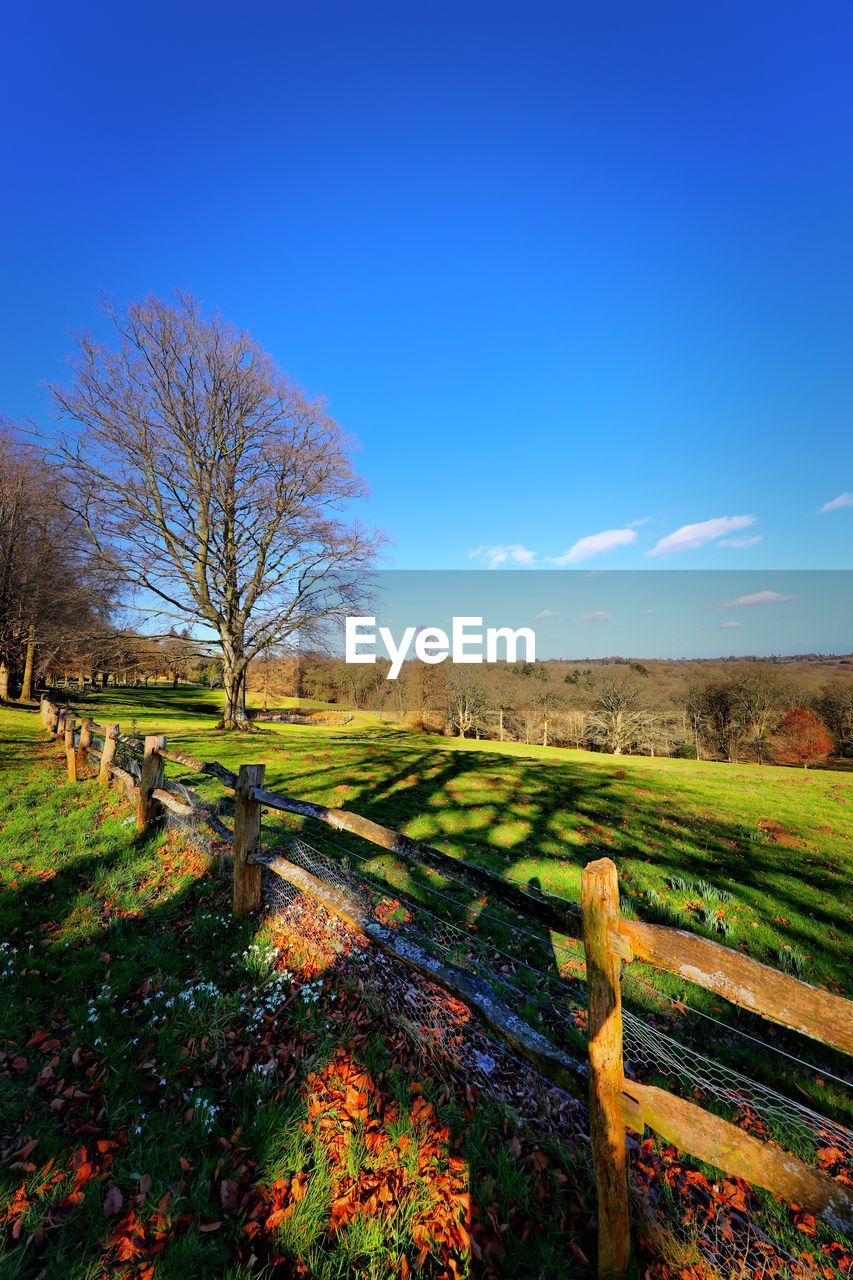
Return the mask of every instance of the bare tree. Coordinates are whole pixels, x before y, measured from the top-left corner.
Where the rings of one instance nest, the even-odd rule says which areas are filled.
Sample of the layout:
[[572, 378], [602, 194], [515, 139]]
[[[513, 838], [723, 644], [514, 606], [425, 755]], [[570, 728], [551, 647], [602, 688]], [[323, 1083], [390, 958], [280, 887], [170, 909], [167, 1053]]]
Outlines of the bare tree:
[[824, 687], [817, 701], [817, 709], [829, 729], [838, 741], [842, 755], [853, 755], [853, 675], [848, 674], [845, 678], [837, 678]]
[[717, 752], [731, 762], [737, 759], [741, 748], [746, 745], [753, 749], [759, 764], [763, 763], [772, 733], [792, 698], [791, 689], [769, 663], [749, 662], [734, 677], [723, 679], [713, 678], [693, 683], [686, 693], [684, 704], [693, 735], [696, 758], [700, 758], [700, 744], [704, 739]]
[[588, 714], [585, 710], [575, 707], [571, 707], [566, 712], [564, 717], [563, 730], [566, 740], [570, 741], [576, 749], [581, 749], [585, 742], [588, 728], [587, 724]]
[[649, 705], [639, 713], [635, 740], [637, 748], [653, 757], [657, 755], [667, 755], [671, 752], [675, 736], [673, 723], [663, 707]]
[[445, 710], [449, 702], [449, 687], [445, 664], [427, 664], [416, 661], [409, 665], [406, 671], [406, 693], [412, 709], [414, 721], [420, 731], [442, 731], [445, 720]]
[[751, 663], [735, 682], [734, 689], [735, 709], [744, 740], [754, 748], [758, 764], [762, 764], [773, 733], [787, 708], [791, 705], [793, 695], [777, 671], [768, 663]]
[[635, 678], [618, 673], [605, 675], [599, 683], [591, 712], [588, 717], [588, 730], [591, 740], [613, 754], [619, 755], [633, 748], [641, 734], [647, 714], [643, 692]]
[[738, 705], [734, 683], [730, 680], [714, 678], [706, 681], [701, 685], [697, 698], [695, 713], [705, 728], [706, 735], [717, 752], [730, 762], [736, 762], [744, 731], [738, 712]]
[[71, 387], [51, 387], [59, 415], [75, 424], [75, 433], [61, 438], [55, 450], [73, 490], [75, 505], [101, 560], [115, 569], [134, 592], [134, 604], [189, 624], [195, 637], [210, 637], [222, 652], [225, 694], [222, 727], [250, 728], [245, 708], [245, 676], [252, 658], [289, 638], [307, 638], [320, 623], [357, 600], [361, 577], [372, 561], [379, 539], [341, 516], [349, 502], [364, 492], [350, 465], [347, 440], [320, 401], [307, 399], [247, 333], [238, 331], [217, 315], [206, 317], [195, 299], [181, 294], [174, 305], [155, 299], [132, 304], [124, 315], [108, 307], [118, 344], [111, 350], [87, 334], [79, 338]]
[[497, 725], [498, 740], [503, 741], [511, 734], [510, 727], [512, 723], [516, 707], [519, 702], [518, 681], [512, 671], [503, 666], [494, 671], [487, 667], [485, 674], [489, 687], [490, 696], [494, 710], [494, 719]]
[[10, 683], [19, 686], [21, 700], [31, 700], [37, 670], [44, 670], [63, 647], [80, 644], [102, 626], [111, 601], [111, 585], [97, 571], [90, 558], [81, 552], [75, 517], [68, 511], [61, 476], [8, 425], [0, 429], [0, 692], [7, 697]]
[[702, 735], [706, 726], [708, 711], [705, 703], [703, 686], [698, 682], [693, 682], [686, 691], [684, 697], [684, 709], [693, 739], [695, 759], [700, 761]]
[[4, 430], [0, 440], [0, 699], [9, 698], [11, 671], [20, 651], [26, 623], [23, 613], [23, 602], [20, 577], [28, 561], [29, 545], [32, 536], [30, 474], [26, 459], [22, 455], [10, 430]]
[[[267, 646], [261, 652], [258, 657], [252, 665], [251, 672], [253, 680], [256, 676], [262, 691], [262, 708], [265, 713], [268, 709], [270, 690], [274, 673], [275, 651], [271, 646]], [[247, 674], [246, 684], [248, 690], [248, 675]]]
[[560, 690], [543, 685], [535, 694], [533, 700], [541, 718], [542, 740], [542, 745], [546, 747], [550, 744], [549, 731], [549, 726], [552, 722], [554, 716], [565, 704]]
[[465, 738], [473, 731], [479, 731], [489, 704], [488, 690], [480, 673], [469, 666], [459, 665], [452, 668], [449, 678], [449, 719], [452, 727], [456, 729], [460, 738]]

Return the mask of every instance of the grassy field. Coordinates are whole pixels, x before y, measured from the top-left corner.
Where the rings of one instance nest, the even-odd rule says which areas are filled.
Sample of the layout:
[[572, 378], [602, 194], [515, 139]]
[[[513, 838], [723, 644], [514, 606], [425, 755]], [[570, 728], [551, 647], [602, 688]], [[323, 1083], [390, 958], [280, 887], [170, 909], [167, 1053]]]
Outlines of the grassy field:
[[[453, 1233], [455, 1196], [473, 1194], [474, 1238], [497, 1220], [503, 1255], [485, 1254], [475, 1272], [518, 1276], [584, 1275], [589, 1245], [588, 1176], [567, 1148], [542, 1150], [521, 1134], [518, 1159], [507, 1160], [507, 1121], [497, 1104], [458, 1097], [424, 1067], [388, 1053], [400, 1038], [351, 988], [300, 998], [313, 975], [296, 971], [275, 1025], [277, 1087], [252, 1070], [269, 1061], [269, 1033], [256, 1048], [250, 1031], [258, 969], [270, 981], [267, 934], [225, 924], [227, 885], [172, 833], [138, 844], [123, 801], [61, 784], [61, 756], [44, 742], [37, 715], [0, 709], [0, 748], [7, 787], [0, 809], [3, 934], [15, 948], [0, 1014], [3, 1168], [8, 1253], [0, 1261], [0, 1275], [98, 1277], [105, 1257], [117, 1275], [122, 1240], [141, 1240], [125, 1274], [253, 1276], [243, 1228], [258, 1195], [248, 1186], [312, 1188], [254, 1254], [272, 1268], [276, 1257], [309, 1259], [311, 1276], [392, 1276], [420, 1262], [427, 1277], [464, 1274], [469, 1254]], [[626, 911], [687, 927], [839, 991], [848, 983], [853, 779], [847, 774], [635, 758], [415, 736], [360, 716], [344, 728], [266, 725], [258, 735], [225, 735], [214, 729], [218, 695], [196, 689], [151, 688], [91, 694], [84, 709], [102, 723], [118, 720], [126, 733], [163, 732], [177, 748], [229, 765], [264, 760], [268, 786], [363, 814], [525, 882], [577, 899], [584, 862], [607, 854], [618, 863]], [[834, 1056], [779, 1032], [770, 1042], [819, 1065], [811, 1072], [686, 1013], [681, 1002], [754, 1033], [758, 1022], [699, 991], [643, 970], [626, 997], [681, 1037], [840, 1119], [848, 1117], [846, 1091], [821, 1073], [844, 1070]], [[306, 1078], [351, 1071], [354, 1043], [359, 1071], [369, 1070], [372, 1120], [395, 1145], [403, 1129], [430, 1162], [430, 1179], [410, 1156], [394, 1218], [366, 1211], [330, 1234], [327, 1222], [343, 1177], [366, 1176], [363, 1126], [339, 1150], [307, 1111]], [[411, 897], [434, 905], [432, 881], [369, 849], [363, 868]], [[100, 1142], [119, 1144], [96, 1155], [92, 1189], [75, 1185], [73, 1162]], [[461, 922], [475, 921], [479, 905], [444, 883], [446, 909]], [[434, 1110], [425, 1129], [408, 1088], [415, 1071]], [[273, 844], [293, 827], [270, 814], [263, 838]], [[168, 998], [171, 1012], [151, 1027], [147, 1010]], [[113, 1185], [122, 1206], [106, 1218], [103, 1203]], [[228, 1074], [247, 1051], [237, 1089]], [[570, 970], [580, 964], [570, 946], [560, 956]], [[27, 1198], [9, 1213], [23, 1182]], [[321, 848], [325, 833], [308, 829]]]
[[[266, 786], [324, 804], [345, 807], [511, 877], [578, 901], [583, 865], [605, 855], [618, 863], [624, 913], [692, 929], [811, 982], [850, 994], [852, 908], [849, 890], [853, 845], [853, 778], [847, 773], [643, 757], [614, 757], [598, 753], [413, 735], [361, 714], [348, 726], [317, 728], [266, 723], [256, 736], [224, 734], [214, 728], [221, 694], [201, 689], [159, 687], [92, 694], [87, 708], [101, 723], [115, 720], [132, 732], [163, 731], [175, 746], [234, 767], [241, 762], [266, 762]], [[355, 841], [335, 835], [334, 847], [370, 855], [368, 868], [410, 896], [429, 902], [430, 879]], [[719, 1013], [721, 1004], [708, 994], [660, 974], [644, 974], [666, 996], [682, 997], [706, 1013]], [[851, 1118], [847, 1095], [809, 1077], [791, 1076], [794, 1082], [840, 1118]], [[459, 902], [458, 917], [469, 924], [475, 907], [467, 893], [442, 885]], [[295, 825], [270, 813], [266, 827], [270, 840]], [[744, 1063], [776, 1076], [759, 1051]], [[649, 1007], [649, 991], [637, 984], [634, 994], [639, 1007]], [[321, 848], [329, 843], [328, 832], [315, 826], [310, 835]], [[731, 1022], [749, 1025], [749, 1016], [727, 1009]], [[697, 1026], [699, 1043], [709, 1028]], [[812, 1061], [813, 1046], [801, 1050]]]
[[[850, 982], [850, 880], [853, 828], [853, 778], [843, 773], [641, 757], [615, 757], [588, 752], [412, 735], [359, 715], [351, 726], [321, 728], [268, 724], [255, 736], [221, 734], [213, 728], [219, 696], [204, 689], [111, 690], [90, 697], [85, 707], [102, 722], [118, 720], [128, 732], [164, 732], [175, 746], [230, 765], [262, 759], [267, 765], [266, 784], [303, 798], [348, 808], [501, 870], [506, 875], [578, 899], [582, 865], [605, 854], [616, 859], [623, 888], [646, 916], [655, 911], [813, 981], [839, 987]], [[708, 925], [700, 883], [732, 893], [732, 902]]]

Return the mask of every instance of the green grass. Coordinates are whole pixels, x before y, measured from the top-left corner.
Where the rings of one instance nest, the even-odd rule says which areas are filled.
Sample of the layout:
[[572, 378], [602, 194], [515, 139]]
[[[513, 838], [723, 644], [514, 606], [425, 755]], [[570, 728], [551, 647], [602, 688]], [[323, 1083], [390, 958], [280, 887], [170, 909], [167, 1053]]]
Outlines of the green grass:
[[[127, 731], [163, 731], [173, 745], [233, 767], [242, 762], [266, 762], [266, 785], [304, 798], [345, 807], [498, 869], [509, 877], [578, 899], [582, 865], [599, 856], [616, 859], [622, 888], [641, 913], [646, 895], [654, 891], [687, 915], [698, 932], [704, 932], [701, 906], [715, 896], [732, 929], [728, 942], [773, 965], [781, 947], [792, 947], [804, 957], [810, 981], [850, 987], [850, 879], [853, 826], [853, 777], [840, 773], [641, 757], [617, 757], [571, 750], [426, 737], [371, 723], [319, 728], [269, 724], [257, 735], [222, 734], [214, 728], [220, 695], [204, 689], [155, 687], [91, 694], [84, 704], [102, 723], [117, 719]], [[697, 892], [675, 888], [672, 877], [691, 882]], [[781, 831], [764, 832], [765, 823], [777, 823]]]
[[[135, 720], [141, 730], [163, 730], [178, 747], [235, 767], [241, 762], [265, 762], [267, 786], [299, 797], [352, 810], [512, 878], [578, 901], [583, 865], [605, 855], [616, 860], [624, 914], [691, 930], [815, 984], [850, 995], [851, 923], [850, 877], [853, 854], [853, 778], [848, 773], [643, 757], [617, 757], [591, 752], [422, 736], [360, 718], [351, 725], [323, 727], [267, 725], [256, 735], [223, 734], [215, 729], [221, 695], [202, 689], [111, 690], [91, 696], [90, 707], [99, 719]], [[768, 1024], [681, 980], [637, 964], [626, 970], [625, 999], [638, 1013], [656, 1016], [673, 1035], [747, 1076], [788, 1093], [835, 1120], [853, 1125], [853, 1099], [834, 1076], [845, 1076], [849, 1065], [844, 1057]], [[311, 823], [302, 826], [313, 845], [364, 858], [354, 865], [469, 930], [482, 909], [467, 891], [356, 840]], [[539, 943], [522, 938], [523, 958], [541, 968], [557, 960], [564, 972], [583, 974], [581, 950], [538, 931]], [[264, 838], [271, 846], [301, 824], [271, 813], [265, 816]], [[520, 939], [510, 931], [481, 923], [481, 932], [516, 954]], [[584, 1051], [583, 1034], [567, 1022], [557, 1029], [570, 1050]], [[527, 1019], [553, 1030], [535, 1001], [519, 1009]], [[731, 1032], [683, 1011], [685, 1007], [729, 1024]], [[814, 1065], [802, 1069], [774, 1048]], [[653, 1082], [673, 1088], [673, 1078], [661, 1075]], [[521, 969], [518, 986], [535, 980]]]
[[[416, 736], [362, 715], [345, 727], [266, 725], [254, 736], [216, 731], [219, 695], [198, 689], [156, 688], [96, 693], [77, 705], [103, 723], [119, 720], [126, 733], [164, 732], [176, 748], [235, 767], [242, 762], [265, 762], [266, 785], [306, 799], [353, 810], [513, 878], [577, 900], [584, 863], [608, 855], [618, 865], [624, 913], [690, 929], [811, 982], [849, 992], [850, 926], [849, 880], [853, 829], [853, 779], [849, 774], [631, 757]], [[0, 751], [21, 780], [0, 809], [4, 846], [15, 851], [2, 870], [13, 932], [21, 933], [21, 894], [63, 928], [47, 938], [53, 960], [61, 955], [64, 1016], [84, 1017], [104, 978], [100, 937], [109, 929], [111, 998], [149, 971], [172, 997], [190, 983], [217, 982], [219, 994], [200, 1010], [177, 1010], [160, 1053], [170, 1068], [186, 1070], [183, 1047], [204, 1042], [218, 1058], [231, 1052], [244, 990], [263, 981], [271, 966], [264, 939], [247, 930], [221, 933], [215, 917], [225, 911], [226, 887], [208, 871], [182, 875], [179, 859], [164, 882], [146, 872], [159, 850], [135, 844], [122, 804], [104, 805], [84, 787], [67, 789], [32, 773], [30, 754], [38, 717], [0, 711]], [[254, 1079], [230, 1098], [230, 1125], [245, 1124], [261, 1185], [305, 1171], [312, 1191], [279, 1230], [281, 1250], [304, 1259], [313, 1276], [391, 1275], [402, 1252], [413, 1261], [417, 1186], [393, 1225], [355, 1219], [329, 1238], [330, 1196], [326, 1149], [305, 1131], [304, 1095]], [[846, 1061], [664, 974], [634, 964], [625, 970], [625, 1001], [698, 1049], [849, 1124], [849, 1093], [830, 1076], [846, 1071]], [[542, 1190], [507, 1156], [501, 1114], [481, 1097], [472, 1115], [444, 1103], [454, 1143], [464, 1153], [471, 1185], [501, 1221], [512, 1200], [536, 1201]], [[368, 859], [355, 865], [401, 893], [510, 947], [518, 936], [478, 918], [483, 905], [456, 886], [345, 836], [305, 823], [305, 835], [319, 847]], [[184, 1192], [191, 1221], [158, 1264], [158, 1275], [193, 1275], [192, 1266], [235, 1266], [236, 1224], [201, 1234], [199, 1225], [218, 1210], [210, 1192], [214, 1152], [191, 1160], [201, 1182]], [[566, 1274], [567, 1219], [551, 1213], [555, 1228], [504, 1232], [506, 1275]], [[204, 1104], [217, 1105], [217, 1086], [200, 1075], [198, 1117], [183, 1131], [156, 1117], [150, 1167], [161, 1168], [161, 1187], [173, 1183], [177, 1137], [210, 1146]], [[295, 1003], [288, 1013], [289, 1034], [312, 1046], [299, 1079], [317, 1062], [327, 1062], [350, 1031], [328, 1021], [329, 1007]], [[128, 1071], [126, 1025], [106, 1000], [104, 1053], [119, 1093], [107, 1116], [129, 1134], [134, 1102]], [[537, 939], [523, 939], [525, 960], [582, 971], [578, 949], [535, 929]], [[381, 1081], [380, 1093], [395, 1088], [382, 1034], [360, 1035], [359, 1058]], [[40, 978], [24, 984], [17, 1025], [48, 999]], [[765, 1199], [763, 1223], [793, 1247], [804, 1242]], [[269, 813], [265, 818], [263, 840], [272, 846], [301, 824]], [[351, 1172], [369, 1165], [358, 1132], [349, 1135], [342, 1163]], [[672, 1004], [673, 997], [730, 1025], [731, 1033]], [[540, 1019], [532, 977], [521, 969], [515, 979], [532, 990], [526, 1016]], [[95, 1214], [87, 1249], [103, 1248], [103, 1222]], [[39, 875], [73, 867], [53, 893]], [[774, 1045], [817, 1065], [809, 1071], [772, 1052]], [[580, 1052], [584, 1038], [567, 1021], [560, 1034]], [[169, 776], [199, 787], [199, 778], [170, 765]], [[203, 779], [205, 795], [223, 794], [217, 783]], [[175, 932], [175, 920], [191, 921], [191, 934]], [[758, 1045], [735, 1034], [740, 1029], [758, 1037]], [[404, 1110], [385, 1129], [407, 1123]]]
[[[84, 706], [102, 722], [114, 720], [139, 732], [163, 731], [179, 749], [235, 767], [242, 762], [265, 762], [267, 787], [325, 804], [347, 808], [507, 876], [578, 901], [583, 865], [605, 855], [617, 861], [624, 914], [692, 930], [813, 983], [849, 994], [851, 979], [851, 903], [848, 889], [853, 855], [853, 777], [846, 773], [605, 754], [415, 735], [362, 716], [348, 726], [311, 727], [267, 724], [256, 735], [226, 734], [215, 729], [222, 694], [196, 688], [111, 689], [90, 695]], [[627, 972], [626, 997], [638, 1010], [662, 1016], [680, 1037], [775, 1087], [783, 1086], [836, 1119], [853, 1122], [849, 1093], [823, 1074], [844, 1074], [846, 1061], [820, 1047], [767, 1027], [763, 1022], [669, 975], [634, 964]], [[355, 865], [469, 929], [481, 907], [459, 888], [351, 838], [305, 823], [310, 842], [370, 860]], [[759, 1046], [718, 1033], [713, 1024], [672, 1011], [673, 998], [815, 1063], [820, 1070], [805, 1072]], [[543, 935], [527, 959], [582, 972], [579, 949]], [[271, 813], [265, 816], [264, 839], [271, 845], [301, 824]], [[491, 930], [500, 947], [510, 945], [512, 933]], [[223, 791], [212, 781], [201, 786], [210, 796]], [[198, 786], [198, 776], [184, 775], [182, 781]]]
[[[587, 1270], [565, 1252], [571, 1241], [591, 1252], [588, 1174], [575, 1153], [555, 1148], [543, 1173], [533, 1162], [533, 1139], [521, 1134], [519, 1161], [532, 1172], [523, 1177], [505, 1153], [513, 1122], [494, 1101], [447, 1090], [389, 1020], [333, 969], [324, 974], [318, 1001], [300, 998], [309, 975], [280, 968], [269, 925], [229, 919], [230, 885], [204, 853], [171, 832], [138, 838], [131, 808], [117, 790], [102, 790], [92, 778], [67, 785], [62, 750], [43, 735], [37, 713], [0, 707], [0, 936], [7, 947], [0, 955], [0, 1279], [94, 1280], [102, 1275], [187, 1280], [203, 1275], [234, 1280], [288, 1274], [297, 1261], [311, 1277], [398, 1276], [403, 1258], [426, 1279], [444, 1274], [452, 1258], [464, 1277], [471, 1266], [465, 1238], [448, 1234], [447, 1223], [473, 1224], [455, 1194], [470, 1194], [476, 1224], [491, 1238], [490, 1209], [511, 1226], [505, 1251], [512, 1276], [581, 1277]], [[182, 692], [170, 703], [139, 695], [138, 727], [165, 727], [173, 740], [224, 757], [287, 738], [225, 739], [209, 732], [208, 698]], [[338, 1102], [338, 1078], [354, 1070], [366, 1095], [365, 1116], [350, 1125]], [[391, 1205], [360, 1194], [394, 1175]], [[355, 1209], [342, 1216], [336, 1201], [356, 1185]], [[127, 702], [114, 715], [130, 728]], [[98, 719], [108, 719], [112, 708], [98, 706]]]

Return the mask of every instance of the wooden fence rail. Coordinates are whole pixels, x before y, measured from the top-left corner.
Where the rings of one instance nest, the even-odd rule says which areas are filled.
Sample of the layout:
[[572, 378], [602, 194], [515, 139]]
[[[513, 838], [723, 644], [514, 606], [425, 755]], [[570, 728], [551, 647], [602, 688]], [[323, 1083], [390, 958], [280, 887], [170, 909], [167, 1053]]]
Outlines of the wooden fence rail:
[[612, 949], [626, 961], [641, 960], [677, 975], [775, 1023], [849, 1054], [853, 1054], [853, 1002], [774, 969], [722, 945], [684, 930], [620, 918], [611, 937]]
[[[138, 829], [148, 829], [166, 809], [187, 818], [200, 812], [198, 805], [176, 795], [165, 779], [165, 761], [217, 779], [234, 792], [234, 831], [206, 815], [233, 847], [233, 910], [240, 917], [260, 906], [262, 865], [310, 895], [372, 939], [380, 947], [466, 1002], [486, 1026], [549, 1078], [572, 1093], [587, 1087], [599, 1213], [599, 1276], [617, 1280], [628, 1273], [630, 1231], [626, 1132], [650, 1129], [686, 1153], [802, 1207], [843, 1231], [853, 1231], [853, 1192], [850, 1187], [812, 1169], [800, 1160], [676, 1094], [625, 1077], [622, 1041], [621, 965], [639, 960], [675, 974], [765, 1018], [848, 1054], [853, 1052], [853, 1003], [687, 931], [625, 919], [620, 916], [617, 867], [607, 858], [584, 867], [581, 908], [561, 898], [524, 887], [361, 816], [264, 789], [264, 765], [242, 765], [238, 774], [216, 762], [205, 762], [169, 749], [162, 734], [145, 737], [140, 782], [113, 763], [118, 742], [141, 744], [121, 734], [118, 725], [100, 726], [85, 718], [77, 737], [75, 713], [43, 699], [41, 709], [46, 729], [64, 740], [69, 781], [77, 781], [89, 754], [96, 759], [101, 783], [116, 777], [136, 799]], [[454, 965], [439, 961], [402, 930], [379, 923], [356, 898], [328, 880], [320, 866], [313, 873], [261, 848], [261, 815], [263, 807], [293, 813], [356, 836], [478, 893], [486, 894], [549, 930], [584, 941], [588, 997], [588, 1064], [575, 1061], [505, 1006], [482, 979]], [[101, 749], [93, 744], [95, 729], [103, 735]]]

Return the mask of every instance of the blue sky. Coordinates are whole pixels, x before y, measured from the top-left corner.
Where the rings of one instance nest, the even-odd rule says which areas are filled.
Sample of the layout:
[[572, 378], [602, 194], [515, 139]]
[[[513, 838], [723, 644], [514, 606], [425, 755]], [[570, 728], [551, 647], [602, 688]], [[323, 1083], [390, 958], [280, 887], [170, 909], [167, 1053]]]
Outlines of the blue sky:
[[355, 435], [373, 498], [364, 513], [392, 537], [388, 564], [400, 568], [850, 568], [853, 564], [853, 102], [849, 89], [853, 15], [848, 2], [814, 6], [761, 3], [435, 4], [62, 5], [52, 2], [7, 11], [0, 63], [4, 197], [2, 204], [1, 410], [13, 418], [48, 416], [41, 380], [61, 376], [71, 329], [99, 326], [100, 291], [118, 301], [186, 286], [254, 334]]
[[[389, 571], [377, 575], [371, 608], [376, 624], [362, 629], [376, 634], [379, 626], [387, 626], [398, 648], [407, 627], [440, 627], [450, 636], [454, 617], [480, 617], [482, 624], [468, 629], [476, 634], [490, 627], [530, 628], [534, 632], [537, 659], [620, 656], [639, 658], [701, 658], [737, 656], [784, 656], [817, 652], [847, 654], [853, 634], [853, 571], [727, 570], [705, 570], [694, 572], [573, 570], [556, 573], [533, 569], [525, 573]], [[343, 652], [343, 626], [334, 631], [333, 647]], [[379, 637], [374, 652], [386, 653]]]

